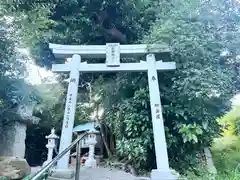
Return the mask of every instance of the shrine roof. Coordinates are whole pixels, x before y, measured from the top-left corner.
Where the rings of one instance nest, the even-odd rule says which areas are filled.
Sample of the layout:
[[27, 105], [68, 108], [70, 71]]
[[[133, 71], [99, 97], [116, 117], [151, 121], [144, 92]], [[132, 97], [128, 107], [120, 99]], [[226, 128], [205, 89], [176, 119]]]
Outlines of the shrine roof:
[[77, 133], [78, 132], [82, 132], [89, 131], [89, 130], [94, 128], [95, 130], [96, 124], [93, 122], [89, 122], [87, 123], [81, 124], [74, 127], [73, 132]]

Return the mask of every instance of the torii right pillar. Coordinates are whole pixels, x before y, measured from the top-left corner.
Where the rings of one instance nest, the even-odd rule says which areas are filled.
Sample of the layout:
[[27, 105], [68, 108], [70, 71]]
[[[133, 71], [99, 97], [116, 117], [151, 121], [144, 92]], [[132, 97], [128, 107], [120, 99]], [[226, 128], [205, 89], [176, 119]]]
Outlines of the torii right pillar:
[[170, 169], [169, 164], [168, 158], [167, 145], [165, 136], [164, 123], [162, 112], [161, 102], [160, 97], [160, 93], [158, 80], [156, 62], [155, 55], [153, 54], [148, 54], [146, 60], [147, 58], [148, 72], [148, 78], [149, 88], [150, 98], [151, 110], [152, 120], [154, 139], [155, 151], [156, 157], [157, 169], [156, 170], [152, 170], [151, 179], [154, 180], [174, 180], [178, 179], [178, 175], [175, 171]]

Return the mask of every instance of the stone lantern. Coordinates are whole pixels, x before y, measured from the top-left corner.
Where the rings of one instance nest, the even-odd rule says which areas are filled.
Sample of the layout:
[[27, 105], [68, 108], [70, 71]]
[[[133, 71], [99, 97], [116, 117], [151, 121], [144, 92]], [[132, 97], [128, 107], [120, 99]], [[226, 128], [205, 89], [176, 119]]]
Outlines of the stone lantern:
[[89, 150], [88, 157], [85, 163], [85, 166], [88, 167], [93, 168], [97, 166], [97, 164], [96, 160], [94, 156], [95, 152], [95, 146], [97, 143], [97, 134], [99, 133], [93, 126], [88, 132], [88, 138], [86, 142], [89, 146]]
[[59, 137], [55, 134], [55, 130], [54, 127], [51, 131], [51, 134], [47, 136], [46, 135], [46, 139], [48, 139], [48, 144], [46, 146], [48, 150], [48, 155], [47, 159], [43, 164], [43, 166], [47, 165], [48, 163], [52, 161], [53, 155], [53, 151], [56, 147], [56, 142], [58, 138], [59, 140]]

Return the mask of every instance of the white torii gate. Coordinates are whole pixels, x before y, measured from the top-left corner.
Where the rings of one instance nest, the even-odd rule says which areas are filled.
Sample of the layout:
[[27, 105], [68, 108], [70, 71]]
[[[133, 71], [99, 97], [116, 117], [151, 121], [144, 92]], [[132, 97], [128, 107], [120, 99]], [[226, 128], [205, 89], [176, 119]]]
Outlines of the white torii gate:
[[[68, 45], [50, 44], [49, 46], [52, 50], [56, 58], [68, 58], [72, 56], [72, 60], [63, 64], [54, 64], [52, 68], [52, 72], [70, 72], [70, 81], [68, 87], [67, 97], [63, 122], [59, 152], [61, 152], [71, 144], [72, 140], [72, 133], [74, 122], [75, 110], [77, 98], [79, 78], [79, 72], [116, 72], [125, 71], [138, 72], [143, 71], [148, 73], [148, 78], [150, 98], [153, 129], [156, 158], [157, 165], [157, 169], [152, 171], [152, 179], [156, 180], [163, 179], [165, 180], [170, 179], [177, 179], [170, 169], [168, 159], [167, 146], [165, 136], [163, 119], [161, 105], [159, 87], [157, 73], [158, 70], [174, 70], [176, 67], [175, 62], [170, 62], [156, 61], [154, 53], [160, 53], [169, 52], [169, 47], [158, 45], [121, 45], [117, 43], [110, 43], [105, 45]], [[120, 63], [120, 57], [140, 57], [142, 56], [146, 56], [146, 61], [141, 61], [137, 63]], [[106, 58], [106, 64], [89, 64], [86, 62], [81, 62], [81, 58]], [[69, 152], [62, 159], [58, 161], [57, 168], [60, 169], [67, 169], [69, 160]]]

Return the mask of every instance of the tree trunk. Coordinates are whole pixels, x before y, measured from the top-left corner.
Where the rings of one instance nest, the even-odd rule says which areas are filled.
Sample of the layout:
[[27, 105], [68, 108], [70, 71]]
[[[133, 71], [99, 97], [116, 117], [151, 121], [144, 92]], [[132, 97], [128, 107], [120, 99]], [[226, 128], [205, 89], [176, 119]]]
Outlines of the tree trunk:
[[[112, 152], [110, 150], [106, 141], [105, 134], [102, 127], [102, 123], [100, 121], [98, 116], [99, 108], [99, 104], [97, 103], [96, 109], [97, 113], [96, 118], [97, 121], [100, 126], [100, 133], [105, 147], [107, 151], [108, 157], [111, 158], [112, 156]], [[93, 99], [92, 98], [92, 90], [91, 83], [89, 83], [89, 89], [90, 93], [89, 98], [90, 96], [90, 101], [91, 103]]]
[[106, 141], [105, 134], [103, 130], [102, 124], [99, 119], [98, 116], [98, 110], [99, 106], [97, 104], [97, 115], [96, 120], [97, 118], [98, 123], [100, 126], [100, 134], [101, 134], [104, 145], [107, 151], [108, 157], [111, 158], [112, 156], [112, 152], [110, 150]]
[[109, 131], [110, 141], [110, 148], [111, 152], [115, 152], [116, 151], [114, 139], [114, 135]]
[[108, 157], [111, 158], [112, 156], [112, 152], [110, 150], [106, 141], [105, 135], [103, 131], [102, 125], [98, 118], [97, 119], [97, 120], [100, 125], [100, 133], [105, 147], [107, 151]]

